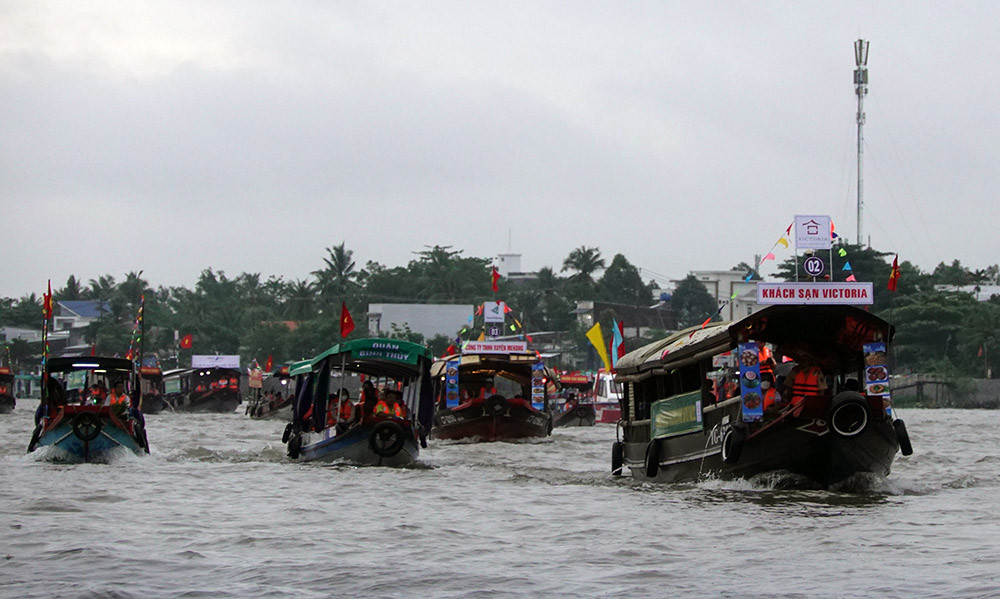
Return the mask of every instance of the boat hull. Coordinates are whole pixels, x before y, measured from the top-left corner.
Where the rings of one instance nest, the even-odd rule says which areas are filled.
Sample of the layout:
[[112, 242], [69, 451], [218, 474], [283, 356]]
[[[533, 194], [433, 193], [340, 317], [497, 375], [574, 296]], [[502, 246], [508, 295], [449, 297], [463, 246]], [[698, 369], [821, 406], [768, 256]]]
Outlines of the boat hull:
[[4, 414], [9, 413], [13, 411], [16, 405], [16, 401], [14, 397], [10, 395], [0, 395], [0, 414]]
[[431, 439], [455, 440], [466, 439], [488, 442], [549, 436], [553, 427], [551, 414], [521, 405], [509, 404], [502, 405], [488, 403], [482, 404], [475, 404], [440, 410], [434, 415], [434, 424], [430, 434]]
[[591, 405], [587, 404], [585, 405], [579, 405], [566, 412], [559, 413], [553, 415], [553, 427], [557, 428], [562, 427], [571, 427], [594, 426], [596, 419], [595, 408]]
[[621, 418], [621, 410], [620, 406], [617, 402], [613, 403], [602, 403], [598, 402], [594, 404], [595, 416], [595, 422], [605, 424], [616, 424]]
[[182, 401], [172, 406], [176, 411], [195, 412], [228, 413], [234, 412], [241, 403], [241, 398], [237, 391], [227, 391], [200, 397], [193, 400]]
[[634, 478], [666, 483], [692, 481], [712, 477], [721, 479], [748, 478], [768, 472], [785, 472], [804, 477], [816, 485], [827, 488], [858, 474], [869, 474], [881, 477], [889, 475], [899, 445], [892, 422], [882, 409], [881, 398], [874, 398], [868, 405], [869, 424], [862, 430], [847, 437], [834, 431], [828, 424], [829, 401], [813, 401], [806, 405], [788, 409], [775, 420], [757, 428], [747, 428], [740, 421], [739, 403], [705, 417], [705, 431], [650, 441], [626, 442], [624, 446], [624, 461]]
[[145, 395], [142, 399], [142, 412], [145, 414], [153, 414], [161, 412], [169, 406], [162, 396], [156, 395]]
[[123, 448], [137, 455], [148, 452], [145, 433], [136, 422], [119, 420], [108, 407], [96, 406], [66, 406], [51, 419], [36, 430], [38, 436], [29, 443], [29, 452], [46, 447], [52, 447], [59, 450], [50, 454], [50, 460], [73, 463], [92, 462], [106, 462], [117, 452]]
[[[319, 432], [301, 433], [301, 445], [296, 460], [306, 462], [323, 462], [346, 461], [361, 465], [386, 466], [405, 466], [413, 464], [418, 458], [420, 447], [411, 425], [407, 420], [392, 418], [362, 423], [336, 436], [333, 427]], [[392, 432], [401, 438], [398, 449], [391, 448], [376, 451], [377, 444], [373, 441], [373, 435], [379, 435], [378, 430], [387, 428], [386, 422], [394, 426]]]

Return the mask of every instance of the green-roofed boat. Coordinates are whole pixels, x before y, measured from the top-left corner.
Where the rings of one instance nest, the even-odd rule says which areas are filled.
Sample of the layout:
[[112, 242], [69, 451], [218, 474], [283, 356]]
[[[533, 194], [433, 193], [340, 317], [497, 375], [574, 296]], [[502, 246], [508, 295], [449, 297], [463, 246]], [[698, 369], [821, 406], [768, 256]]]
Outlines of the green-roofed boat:
[[[417, 460], [421, 446], [426, 446], [426, 431], [430, 430], [434, 406], [429, 370], [433, 357], [427, 348], [410, 342], [392, 339], [366, 338], [339, 343], [313, 358], [292, 364], [288, 374], [296, 379], [296, 394], [292, 408], [292, 420], [286, 427], [283, 437], [290, 458], [301, 461], [345, 461], [361, 465], [406, 466]], [[351, 392], [359, 383], [361, 387], [360, 394]]]

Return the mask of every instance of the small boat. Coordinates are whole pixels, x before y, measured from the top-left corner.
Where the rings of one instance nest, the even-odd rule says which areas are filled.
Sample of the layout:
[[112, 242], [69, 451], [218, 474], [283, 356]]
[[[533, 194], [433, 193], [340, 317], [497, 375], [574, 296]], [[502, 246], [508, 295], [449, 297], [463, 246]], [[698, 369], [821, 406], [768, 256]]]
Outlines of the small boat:
[[620, 384], [616, 382], [614, 375], [601, 369], [594, 378], [593, 403], [595, 414], [595, 420], [599, 423], [617, 423], [621, 418], [621, 408], [622, 390]]
[[15, 386], [15, 377], [10, 368], [5, 366], [0, 366], [0, 414], [9, 413], [14, 410], [16, 403], [14, 392]]
[[139, 378], [141, 386], [141, 396], [142, 402], [141, 409], [144, 414], [151, 414], [158, 413], [169, 407], [164, 397], [163, 373], [154, 356], [139, 367]]
[[464, 439], [487, 442], [549, 436], [553, 426], [552, 415], [549, 411], [549, 388], [556, 388], [557, 379], [534, 352], [528, 350], [525, 341], [468, 341], [459, 353], [436, 360], [430, 371], [436, 386], [437, 407], [430, 436], [434, 439]]
[[[748, 478], [766, 472], [787, 472], [827, 488], [859, 473], [887, 476], [897, 451], [909, 456], [912, 450], [905, 426], [892, 411], [885, 357], [894, 332], [892, 325], [865, 310], [849, 305], [771, 305], [735, 323], [715, 323], [686, 330], [627, 354], [618, 361], [616, 380], [624, 385], [625, 416], [620, 426], [622, 437], [612, 448], [612, 471], [617, 474], [627, 466], [634, 478], [664, 482], [689, 481], [707, 477]], [[780, 381], [782, 360], [762, 358], [768, 353], [798, 360], [798, 374], [788, 373], [785, 379], [795, 379], [791, 389]], [[779, 393], [772, 392], [771, 381], [777, 374]], [[729, 363], [720, 360], [727, 352], [732, 358]]]
[[133, 362], [129, 359], [91, 356], [54, 358], [48, 360], [44, 376], [49, 381], [43, 388], [42, 402], [36, 415], [37, 422], [28, 446], [28, 452], [47, 447], [53, 447], [49, 459], [70, 463], [107, 461], [117, 451], [123, 448], [136, 454], [149, 453], [148, 442], [141, 412], [127, 406], [127, 402], [104, 405], [100, 403], [102, 390], [115, 388], [116, 384], [123, 383], [123, 392], [134, 399], [139, 399], [136, 373]]
[[[301, 461], [344, 461], [360, 465], [405, 466], [416, 462], [421, 446], [426, 447], [426, 435], [433, 413], [433, 399], [429, 373], [432, 357], [428, 348], [410, 342], [393, 339], [366, 338], [342, 342], [313, 358], [289, 366], [289, 375], [296, 378], [292, 420], [286, 427], [282, 438], [291, 459]], [[355, 381], [363, 384], [359, 403], [351, 399], [348, 389]]]
[[294, 397], [294, 383], [289, 374], [289, 366], [283, 366], [271, 373], [263, 373], [260, 388], [251, 387], [249, 396], [245, 402], [244, 414], [254, 419], [290, 419]]
[[592, 399], [589, 393], [594, 384], [586, 373], [578, 372], [559, 372], [559, 381], [564, 393], [568, 392], [567, 396], [562, 403], [559, 403], [553, 413], [553, 428], [568, 427], [591, 426], [595, 424], [596, 415]]
[[163, 374], [164, 398], [175, 411], [233, 413], [242, 400], [240, 393], [240, 381], [241, 373], [239, 368], [219, 367], [196, 368], [169, 370]]

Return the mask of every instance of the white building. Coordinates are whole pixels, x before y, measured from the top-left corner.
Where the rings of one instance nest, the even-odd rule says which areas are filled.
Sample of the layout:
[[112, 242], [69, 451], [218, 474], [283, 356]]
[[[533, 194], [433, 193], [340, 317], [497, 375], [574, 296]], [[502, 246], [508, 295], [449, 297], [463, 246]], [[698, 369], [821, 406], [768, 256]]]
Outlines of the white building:
[[[711, 296], [715, 298], [718, 306], [722, 306], [727, 302], [720, 315], [725, 320], [733, 321], [741, 319], [754, 313], [764, 307], [757, 304], [757, 289], [756, 281], [745, 282], [747, 272], [728, 270], [713, 270], [709, 271], [690, 271], [705, 286]], [[735, 291], [736, 297], [730, 301]]]

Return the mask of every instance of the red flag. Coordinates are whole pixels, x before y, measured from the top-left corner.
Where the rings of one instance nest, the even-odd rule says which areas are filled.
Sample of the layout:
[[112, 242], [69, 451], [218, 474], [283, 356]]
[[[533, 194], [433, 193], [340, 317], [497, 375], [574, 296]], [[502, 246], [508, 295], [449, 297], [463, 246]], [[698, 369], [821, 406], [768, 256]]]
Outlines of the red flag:
[[887, 287], [888, 291], [895, 292], [897, 289], [898, 281], [900, 277], [900, 271], [898, 265], [898, 255], [896, 255], [893, 260], [891, 272], [888, 280]]
[[442, 355], [442, 357], [445, 357], [453, 355], [457, 352], [457, 348], [454, 344], [450, 344], [447, 349], [446, 349]]
[[92, 345], [90, 353], [90, 356], [96, 356], [96, 342], [92, 344]]
[[977, 357], [982, 357], [983, 353], [983, 347], [982, 344], [979, 348], [977, 355]]
[[192, 347], [193, 343], [193, 338], [192, 334], [187, 334], [181, 339], [179, 344], [180, 348], [188, 349]]
[[501, 276], [497, 271], [495, 266], [493, 266], [491, 275], [492, 279], [492, 288], [491, 286], [493, 292], [498, 292], [499, 290], [498, 286], [498, 282]]
[[48, 289], [47, 293], [43, 294], [43, 314], [45, 319], [51, 319], [53, 312], [52, 294], [51, 287], [51, 279], [48, 282]]
[[354, 330], [355, 326], [352, 318], [346, 306], [346, 303], [342, 302], [342, 308], [340, 320], [340, 333], [343, 339]]
[[271, 372], [273, 366], [273, 362], [272, 355], [269, 355], [266, 361], [265, 367], [265, 371], [267, 372]]

